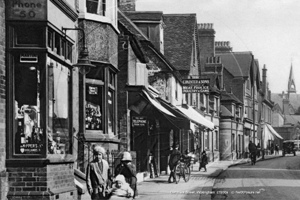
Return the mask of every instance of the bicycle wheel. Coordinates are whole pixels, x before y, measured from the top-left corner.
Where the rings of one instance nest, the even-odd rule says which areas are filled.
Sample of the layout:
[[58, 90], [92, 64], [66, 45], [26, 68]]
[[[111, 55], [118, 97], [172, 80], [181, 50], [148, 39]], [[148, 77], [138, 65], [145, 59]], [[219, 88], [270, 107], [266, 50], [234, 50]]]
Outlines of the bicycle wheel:
[[182, 165], [178, 164], [175, 169], [174, 174], [175, 172], [175, 179], [176, 185], [179, 181], [181, 176], [181, 166]]
[[184, 167], [184, 177], [183, 175], [185, 182], [188, 182], [190, 178], [190, 172], [191, 174], [190, 170], [190, 166], [189, 168], [186, 164]]

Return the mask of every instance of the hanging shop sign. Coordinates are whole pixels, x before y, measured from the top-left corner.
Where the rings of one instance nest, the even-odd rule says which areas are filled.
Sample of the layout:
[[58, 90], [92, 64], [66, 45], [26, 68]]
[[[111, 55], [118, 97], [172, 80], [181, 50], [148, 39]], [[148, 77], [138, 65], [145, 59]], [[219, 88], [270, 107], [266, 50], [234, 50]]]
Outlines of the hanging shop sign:
[[209, 92], [209, 88], [210, 80], [208, 79], [184, 79], [182, 80], [183, 84], [183, 87], [182, 92], [185, 93], [207, 93]]
[[135, 127], [145, 127], [147, 124], [147, 118], [143, 116], [137, 116], [139, 117], [134, 116], [133, 118], [132, 116], [132, 126]]
[[10, 0], [9, 2], [8, 0], [7, 11], [7, 19], [10, 20], [18, 20], [35, 21], [46, 20], [47, 18], [47, 0]]

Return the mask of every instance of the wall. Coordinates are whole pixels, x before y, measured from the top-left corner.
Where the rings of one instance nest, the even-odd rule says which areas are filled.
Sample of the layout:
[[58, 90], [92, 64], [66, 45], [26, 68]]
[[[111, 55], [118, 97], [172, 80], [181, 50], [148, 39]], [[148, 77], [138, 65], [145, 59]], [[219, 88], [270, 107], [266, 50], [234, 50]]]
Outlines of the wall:
[[30, 200], [35, 199], [42, 200], [47, 199], [51, 199], [72, 200], [77, 198], [77, 194], [74, 181], [74, 177], [73, 164], [60, 164], [56, 165], [48, 165], [45, 167], [17, 167], [15, 168], [11, 167], [7, 169], [9, 174], [10, 190], [8, 194], [8, 200], [16, 199], [21, 200], [26, 199]]
[[110, 25], [86, 20], [80, 20], [79, 23], [80, 23], [80, 27], [85, 27], [86, 43], [88, 47], [89, 53], [89, 59], [91, 60], [105, 62], [110, 63], [117, 68], [118, 60], [118, 35]]
[[6, 148], [5, 142], [6, 140], [6, 128], [5, 123], [6, 123], [5, 119], [6, 117], [5, 110], [6, 104], [5, 97], [6, 99], [5, 92], [6, 85], [5, 80], [5, 76], [6, 72], [5, 65], [5, 9], [4, 0], [0, 0], [0, 81], [0, 97], [1, 95], [0, 102], [0, 199], [4, 199], [6, 195], [7, 189], [8, 191], [7, 180], [7, 176], [5, 168]]

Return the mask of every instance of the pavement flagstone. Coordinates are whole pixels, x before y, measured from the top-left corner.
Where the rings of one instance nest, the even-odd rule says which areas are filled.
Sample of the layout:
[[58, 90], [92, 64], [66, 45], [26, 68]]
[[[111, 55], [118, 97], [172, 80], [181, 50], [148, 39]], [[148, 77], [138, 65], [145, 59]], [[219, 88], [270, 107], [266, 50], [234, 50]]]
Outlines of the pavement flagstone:
[[[142, 182], [138, 183], [138, 195], [137, 199], [141, 199], [145, 200], [152, 199], [154, 200], [165, 199], [211, 199], [212, 191], [215, 179], [220, 173], [228, 168], [228, 167], [240, 164], [249, 163], [249, 159], [240, 159], [232, 161], [218, 161], [212, 162], [207, 165], [207, 172], [204, 172], [203, 169], [199, 172], [198, 170], [199, 166], [199, 162], [195, 164], [191, 173], [191, 177], [189, 181], [185, 182], [181, 178], [178, 184], [174, 183], [168, 183], [168, 175], [161, 175], [156, 178], [148, 178]], [[277, 155], [265, 155], [265, 159], [278, 158], [281, 154]], [[257, 161], [257, 162], [261, 161], [261, 156]]]

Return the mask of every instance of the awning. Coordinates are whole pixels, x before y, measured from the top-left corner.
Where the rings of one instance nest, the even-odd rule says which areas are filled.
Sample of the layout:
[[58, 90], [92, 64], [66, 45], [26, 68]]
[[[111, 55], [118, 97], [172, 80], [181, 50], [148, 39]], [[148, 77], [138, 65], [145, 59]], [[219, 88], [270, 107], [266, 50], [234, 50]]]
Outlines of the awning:
[[263, 137], [266, 144], [267, 144], [267, 141], [270, 140], [274, 140], [274, 136], [271, 131], [266, 124], [263, 126]]
[[150, 95], [145, 91], [143, 91], [143, 93], [147, 98], [152, 105], [157, 108], [157, 109], [165, 114], [169, 115], [170, 116], [175, 117], [175, 115], [174, 115], [166, 109], [156, 100], [150, 97]]
[[190, 106], [186, 105], [185, 107], [180, 106], [176, 106], [178, 110], [179, 110], [189, 118], [193, 122], [206, 127], [210, 129], [212, 129], [214, 128], [214, 124], [210, 121], [208, 120], [198, 112]]
[[267, 124], [266, 125], [270, 131], [273, 135], [280, 139], [283, 139], [273, 128], [271, 125]]

